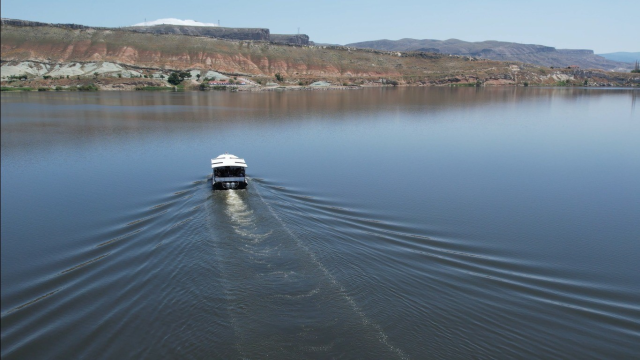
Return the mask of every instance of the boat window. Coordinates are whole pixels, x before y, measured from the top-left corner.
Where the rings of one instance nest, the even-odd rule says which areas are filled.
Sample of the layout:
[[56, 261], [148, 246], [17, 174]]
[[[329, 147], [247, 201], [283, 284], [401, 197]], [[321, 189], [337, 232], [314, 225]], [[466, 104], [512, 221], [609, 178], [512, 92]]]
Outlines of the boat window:
[[217, 177], [244, 177], [245, 175], [245, 169], [241, 167], [232, 167], [226, 166], [228, 167], [220, 167], [214, 168], [214, 176]]

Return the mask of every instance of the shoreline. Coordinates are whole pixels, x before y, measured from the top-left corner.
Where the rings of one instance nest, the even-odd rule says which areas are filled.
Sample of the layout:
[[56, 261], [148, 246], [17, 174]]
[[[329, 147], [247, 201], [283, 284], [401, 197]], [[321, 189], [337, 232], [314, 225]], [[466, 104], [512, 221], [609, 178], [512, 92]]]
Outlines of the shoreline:
[[229, 86], [223, 89], [217, 88], [210, 88], [206, 89], [165, 86], [141, 87], [134, 88], [128, 87], [107, 87], [92, 83], [88, 85], [66, 86], [40, 86], [36, 87], [26, 86], [1, 86], [0, 92], [4, 93], [15, 92], [105, 92], [124, 91], [147, 92], [245, 92], [257, 93], [262, 92], [318, 91], [357, 90], [379, 88], [415, 88], [419, 87], [456, 88], [553, 88], [598, 89], [609, 88], [628, 89], [632, 90], [640, 88], [640, 84], [635, 86], [615, 85], [610, 84], [597, 86], [573, 85], [540, 85], [536, 84], [530, 85], [515, 84], [495, 85], [487, 85], [477, 86], [473, 84], [422, 85], [413, 84], [389, 85], [379, 85], [361, 86], [353, 85], [341, 86], [337, 85], [312, 87], [308, 86], [287, 86], [259, 87], [253, 86], [244, 88], [233, 86]]

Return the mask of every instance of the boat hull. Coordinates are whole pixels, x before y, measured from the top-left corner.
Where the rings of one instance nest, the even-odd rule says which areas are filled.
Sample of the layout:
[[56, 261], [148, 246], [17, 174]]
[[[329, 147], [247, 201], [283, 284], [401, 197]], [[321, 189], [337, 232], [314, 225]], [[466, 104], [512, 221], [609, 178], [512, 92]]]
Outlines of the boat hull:
[[218, 182], [213, 182], [212, 185], [213, 190], [233, 190], [246, 189], [247, 185], [248, 185], [246, 181], [216, 181]]

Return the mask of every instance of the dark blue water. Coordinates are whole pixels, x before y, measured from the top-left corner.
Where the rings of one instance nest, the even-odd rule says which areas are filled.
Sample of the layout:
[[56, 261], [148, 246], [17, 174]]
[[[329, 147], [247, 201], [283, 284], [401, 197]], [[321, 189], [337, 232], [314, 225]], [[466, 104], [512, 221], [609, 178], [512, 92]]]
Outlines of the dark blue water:
[[[436, 359], [501, 358], [636, 358], [640, 350], [640, 115], [635, 106], [638, 91], [619, 89], [410, 88], [284, 93], [3, 93], [1, 112], [1, 313], [2, 359], [73, 358], [425, 358]], [[250, 182], [247, 191], [211, 191], [210, 159], [226, 151], [247, 159]]]

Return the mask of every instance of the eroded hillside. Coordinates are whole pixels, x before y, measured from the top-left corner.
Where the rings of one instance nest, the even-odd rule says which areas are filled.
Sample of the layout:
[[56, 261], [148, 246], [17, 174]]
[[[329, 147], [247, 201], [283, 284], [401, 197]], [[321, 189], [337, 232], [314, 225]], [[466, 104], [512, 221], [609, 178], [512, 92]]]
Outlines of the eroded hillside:
[[442, 40], [435, 40], [401, 39], [399, 40], [381, 40], [360, 42], [346, 45], [358, 48], [366, 48], [390, 51], [431, 51], [449, 54], [472, 56], [501, 61], [517, 61], [545, 66], [564, 67], [572, 65], [577, 65], [583, 68], [622, 71], [628, 71], [632, 69], [632, 65], [628, 63], [613, 61], [595, 54], [592, 50], [580, 49], [558, 49], [548, 46], [497, 41], [468, 42], [456, 39]]
[[27, 75], [36, 77], [53, 76], [62, 77], [61, 68], [76, 72], [72, 73], [76, 77], [105, 75], [121, 77], [162, 75], [175, 70], [189, 70], [204, 74], [209, 71], [232, 75], [274, 78], [277, 73], [283, 84], [307, 84], [311, 81], [326, 80], [336, 84], [360, 84], [378, 82], [396, 84], [438, 85], [461, 84], [504, 85], [531, 84], [550, 85], [560, 81], [578, 81], [595, 85], [624, 85], [634, 81], [630, 76], [622, 74], [616, 75], [553, 69], [516, 62], [507, 62], [423, 52], [393, 52], [325, 46], [284, 45], [261, 41], [230, 40], [177, 34], [150, 34], [116, 29], [76, 28], [49, 26], [18, 26], [3, 24], [1, 35], [2, 78], [23, 74], [10, 73], [30, 69]]
[[294, 76], [364, 77], [371, 76], [419, 76], [434, 72], [453, 73], [483, 70], [491, 71], [496, 67], [509, 67], [503, 63], [484, 61], [480, 64], [461, 57], [451, 57], [442, 55], [416, 56], [401, 56], [381, 52], [338, 50], [312, 46], [296, 46], [278, 45], [264, 42], [234, 41], [182, 35], [157, 35], [115, 30], [69, 29], [50, 27], [25, 27], [3, 26], [1, 55], [3, 61], [19, 61], [32, 60], [57, 63], [106, 61], [143, 67], [180, 69], [198, 69], [257, 75], [272, 75], [279, 73]]

